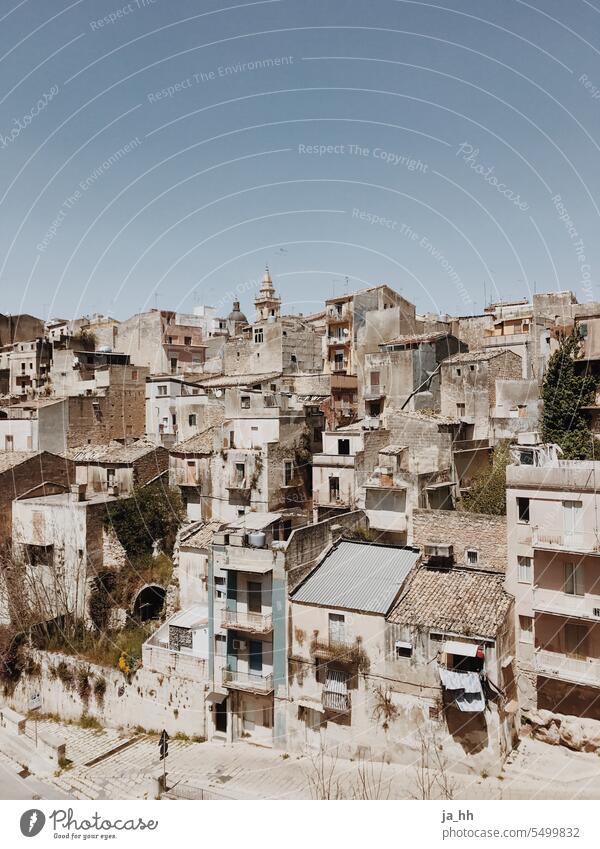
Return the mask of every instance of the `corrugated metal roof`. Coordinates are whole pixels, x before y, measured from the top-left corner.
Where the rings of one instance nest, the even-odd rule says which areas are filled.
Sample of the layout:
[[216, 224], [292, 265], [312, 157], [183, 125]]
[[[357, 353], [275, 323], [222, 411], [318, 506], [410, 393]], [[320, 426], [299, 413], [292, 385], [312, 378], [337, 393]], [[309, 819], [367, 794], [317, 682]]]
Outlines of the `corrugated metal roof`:
[[419, 553], [415, 550], [343, 540], [339, 543], [291, 596], [293, 601], [302, 603], [382, 614], [386, 614], [394, 602], [408, 575], [418, 561]]

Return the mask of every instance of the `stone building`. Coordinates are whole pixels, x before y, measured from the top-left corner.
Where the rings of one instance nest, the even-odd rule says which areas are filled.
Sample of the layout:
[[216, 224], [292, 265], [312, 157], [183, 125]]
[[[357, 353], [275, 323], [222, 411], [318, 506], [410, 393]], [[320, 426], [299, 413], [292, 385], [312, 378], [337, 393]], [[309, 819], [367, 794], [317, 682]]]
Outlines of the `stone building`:
[[158, 444], [170, 447], [177, 441], [184, 441], [210, 424], [215, 408], [222, 408], [217, 399], [211, 402], [206, 391], [197, 383], [186, 380], [180, 376], [163, 375], [149, 377], [145, 385], [146, 413], [145, 431], [147, 437]]
[[403, 335], [417, 332], [417, 323], [414, 305], [386, 285], [382, 285], [325, 300], [326, 334], [324, 338], [324, 368], [326, 372], [356, 375], [363, 371], [365, 354], [377, 352], [382, 343]]
[[507, 546], [506, 517], [460, 511], [436, 510], [418, 508], [413, 510], [411, 544], [426, 554], [434, 548], [438, 548], [441, 556], [446, 557], [448, 563], [479, 570], [504, 574], [507, 567]]
[[514, 651], [511, 626], [511, 600], [502, 587], [502, 576], [455, 567], [441, 571], [428, 562], [419, 565], [420, 553], [414, 549], [341, 540], [320, 559], [313, 572], [290, 594], [290, 643], [288, 728], [287, 743], [290, 748], [333, 748], [352, 758], [369, 749], [370, 756], [402, 760], [408, 748], [419, 753], [424, 737], [435, 740], [447, 759], [464, 761], [465, 752], [474, 769], [498, 767], [514, 745], [514, 685], [510, 663]]
[[117, 338], [118, 349], [129, 355], [131, 362], [137, 366], [148, 368], [151, 375], [202, 373], [205, 356], [205, 346], [202, 330], [203, 317], [190, 314], [183, 314], [172, 311], [154, 309], [147, 312], [138, 314], [120, 323], [118, 327]]
[[16, 402], [0, 408], [0, 450], [13, 451], [48, 451], [54, 453], [64, 452], [67, 447], [67, 399], [55, 397]]
[[14, 345], [9, 356], [10, 382], [10, 394], [14, 396], [32, 397], [47, 387], [49, 382], [52, 353], [51, 344], [41, 337], [33, 340], [19, 342]]
[[359, 374], [359, 413], [370, 418], [377, 418], [390, 411], [403, 409], [413, 410], [426, 409], [434, 411], [440, 411], [440, 363], [452, 355], [466, 350], [466, 345], [446, 331], [404, 336], [380, 344], [378, 353], [365, 353], [364, 368]]
[[363, 513], [356, 512], [308, 526], [301, 519], [296, 527], [288, 527], [280, 514], [250, 513], [214, 534], [209, 560], [209, 660], [211, 689], [207, 697], [207, 730], [209, 739], [230, 742], [238, 740], [286, 749], [288, 744], [289, 699], [288, 672], [288, 653], [291, 636], [288, 619], [288, 595], [311, 570], [319, 557], [332, 546], [336, 534], [344, 528], [366, 527]]
[[90, 445], [68, 450], [67, 455], [75, 464], [75, 482], [86, 487], [88, 493], [105, 493], [121, 497], [131, 496], [135, 489], [148, 484], [168, 474], [169, 466], [169, 457], [167, 449], [143, 439], [126, 443], [112, 442], [102, 445]]
[[513, 463], [507, 467], [507, 504], [508, 560], [506, 588], [515, 598], [515, 622], [521, 708], [544, 708], [560, 713], [600, 720], [600, 575], [598, 569], [600, 534], [598, 523], [600, 474], [600, 462], [560, 460], [555, 446], [546, 446], [522, 437], [513, 451]]
[[0, 347], [12, 346], [20, 342], [24, 342], [43, 337], [44, 333], [44, 324], [42, 320], [28, 314], [24, 314], [10, 315], [0, 314]]
[[12, 525], [12, 511], [13, 501], [18, 498], [23, 499], [42, 493], [62, 492], [74, 482], [74, 467], [71, 461], [50, 452], [21, 452], [16, 451], [0, 451], [0, 546], [10, 541]]
[[490, 431], [490, 416], [496, 405], [496, 380], [521, 379], [522, 364], [519, 355], [508, 349], [499, 349], [456, 354], [444, 360], [441, 365], [441, 409], [442, 415], [456, 418], [468, 427], [463, 429], [463, 439], [489, 439]]
[[223, 357], [223, 370], [225, 375], [262, 374], [272, 372], [291, 374], [307, 372], [320, 372], [322, 368], [322, 337], [314, 325], [301, 316], [281, 316], [281, 301], [275, 291], [270, 275], [267, 269], [260, 291], [255, 300], [256, 318], [254, 323], [244, 323], [241, 312], [232, 323], [238, 334], [228, 339], [225, 345]]
[[24, 589], [26, 599], [33, 613], [43, 622], [67, 615], [79, 620], [87, 620], [89, 595], [96, 577], [115, 566], [108, 558], [109, 549], [105, 549], [106, 534], [104, 528], [108, 503], [114, 500], [113, 496], [102, 493], [89, 496], [85, 486], [74, 484], [70, 491], [52, 495], [28, 496], [14, 501], [12, 515], [12, 543], [14, 556], [24, 564]]

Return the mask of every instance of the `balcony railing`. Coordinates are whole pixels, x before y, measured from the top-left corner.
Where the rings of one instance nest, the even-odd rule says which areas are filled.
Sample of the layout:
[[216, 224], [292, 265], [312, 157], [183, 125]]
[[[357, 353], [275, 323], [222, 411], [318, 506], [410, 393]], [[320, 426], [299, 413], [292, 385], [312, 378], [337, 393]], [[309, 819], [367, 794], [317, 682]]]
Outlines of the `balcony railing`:
[[249, 480], [245, 478], [241, 479], [234, 476], [228, 481], [227, 488], [231, 490], [246, 491], [250, 489]]
[[363, 388], [363, 399], [367, 401], [373, 400], [377, 400], [383, 397], [385, 397], [386, 393], [384, 387], [380, 386], [371, 386]]
[[535, 666], [538, 674], [567, 681], [572, 683], [600, 687], [600, 659], [592, 658], [577, 658], [567, 655], [542, 649], [538, 649], [535, 654]]
[[272, 614], [263, 614], [231, 610], [224, 610], [222, 617], [222, 627], [255, 633], [268, 633], [273, 629]]
[[342, 714], [349, 713], [351, 710], [351, 698], [349, 693], [343, 694], [324, 690], [322, 694], [322, 704], [325, 709], [334, 712]]
[[552, 531], [545, 529], [541, 529], [537, 526], [532, 526], [532, 544], [534, 548], [555, 551], [574, 552], [588, 554], [600, 554], [600, 535], [597, 531], [566, 533], [562, 531]]
[[227, 667], [223, 669], [222, 678], [223, 683], [227, 688], [246, 690], [259, 693], [267, 694], [273, 691], [273, 674], [264, 675], [256, 672], [241, 672]]
[[587, 619], [600, 622], [600, 596], [589, 594], [577, 595], [554, 589], [543, 588], [535, 586], [533, 590], [533, 607], [534, 611], [578, 619]]

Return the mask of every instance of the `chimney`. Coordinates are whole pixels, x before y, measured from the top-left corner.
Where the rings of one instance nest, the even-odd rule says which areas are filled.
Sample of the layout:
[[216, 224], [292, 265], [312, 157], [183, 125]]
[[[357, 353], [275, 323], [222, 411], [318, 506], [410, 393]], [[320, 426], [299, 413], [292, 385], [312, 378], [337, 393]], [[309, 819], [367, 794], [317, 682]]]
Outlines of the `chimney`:
[[334, 545], [338, 542], [342, 535], [343, 529], [340, 524], [333, 524], [329, 526], [329, 542], [332, 547]]
[[87, 485], [84, 483], [80, 484], [71, 484], [71, 500], [74, 502], [86, 502], [86, 495]]

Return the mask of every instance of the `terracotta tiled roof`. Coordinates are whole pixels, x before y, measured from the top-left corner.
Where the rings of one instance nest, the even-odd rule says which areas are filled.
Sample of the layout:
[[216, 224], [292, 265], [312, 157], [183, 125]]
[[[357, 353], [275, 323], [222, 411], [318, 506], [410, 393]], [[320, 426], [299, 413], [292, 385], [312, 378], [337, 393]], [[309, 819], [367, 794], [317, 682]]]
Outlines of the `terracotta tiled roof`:
[[4, 473], [26, 461], [36, 456], [36, 452], [1, 451], [0, 452], [0, 474]]
[[506, 348], [493, 348], [488, 350], [477, 351], [458, 353], [448, 357], [442, 361], [442, 365], [453, 364], [467, 363], [483, 361], [488, 361], [499, 356], [505, 356], [508, 354], [518, 355]]
[[172, 453], [193, 454], [210, 454], [219, 449], [221, 436], [221, 424], [206, 427], [197, 434], [181, 442], [176, 443], [171, 449]]
[[148, 440], [143, 439], [127, 444], [123, 444], [117, 441], [112, 441], [108, 444], [96, 445], [87, 445], [77, 448], [69, 449], [64, 455], [76, 462], [93, 463], [117, 463], [124, 464], [131, 463], [156, 450], [158, 446]]
[[389, 615], [389, 621], [451, 633], [491, 638], [495, 637], [509, 610], [511, 598], [503, 589], [504, 576], [455, 568], [445, 571], [438, 571], [421, 567], [414, 571], [402, 596]]

